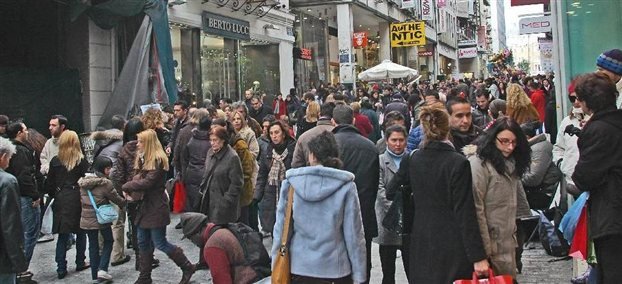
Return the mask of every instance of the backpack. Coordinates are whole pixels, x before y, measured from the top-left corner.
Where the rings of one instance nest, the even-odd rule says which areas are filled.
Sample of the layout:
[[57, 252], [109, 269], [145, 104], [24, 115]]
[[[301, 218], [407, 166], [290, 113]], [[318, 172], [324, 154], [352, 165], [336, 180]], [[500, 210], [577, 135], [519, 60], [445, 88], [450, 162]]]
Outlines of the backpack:
[[569, 250], [569, 246], [567, 242], [563, 239], [562, 235], [559, 231], [548, 219], [543, 212], [539, 212], [540, 218], [538, 225], [539, 235], [542, 245], [547, 253], [552, 256], [559, 257], [564, 257], [568, 255]]
[[263, 244], [262, 238], [259, 233], [243, 223], [236, 223], [220, 224], [211, 229], [208, 235], [208, 239], [215, 232], [220, 229], [228, 229], [236, 238], [239, 242], [243, 250], [245, 258], [245, 262], [237, 265], [246, 265], [251, 267], [257, 274], [255, 281], [262, 279], [271, 275], [271, 260], [265, 247]]

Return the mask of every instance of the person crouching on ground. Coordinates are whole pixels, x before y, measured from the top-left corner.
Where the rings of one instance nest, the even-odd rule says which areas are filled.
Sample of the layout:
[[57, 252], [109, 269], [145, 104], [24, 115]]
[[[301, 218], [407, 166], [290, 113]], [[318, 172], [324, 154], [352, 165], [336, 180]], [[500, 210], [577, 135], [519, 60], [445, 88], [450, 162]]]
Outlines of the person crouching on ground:
[[[80, 222], [80, 228], [86, 232], [89, 242], [89, 256], [91, 263], [91, 271], [93, 283], [105, 283], [112, 280], [112, 276], [108, 274], [108, 270], [112, 249], [113, 239], [111, 223], [105, 224], [100, 224], [97, 219], [95, 210], [89, 195], [89, 190], [98, 207], [111, 201], [122, 208], [125, 207], [125, 200], [117, 193], [108, 177], [113, 165], [111, 158], [99, 155], [95, 160], [92, 166], [95, 174], [89, 174], [77, 181], [80, 188], [82, 206], [82, 210]], [[100, 233], [103, 238], [103, 247], [100, 254], [99, 239]]]

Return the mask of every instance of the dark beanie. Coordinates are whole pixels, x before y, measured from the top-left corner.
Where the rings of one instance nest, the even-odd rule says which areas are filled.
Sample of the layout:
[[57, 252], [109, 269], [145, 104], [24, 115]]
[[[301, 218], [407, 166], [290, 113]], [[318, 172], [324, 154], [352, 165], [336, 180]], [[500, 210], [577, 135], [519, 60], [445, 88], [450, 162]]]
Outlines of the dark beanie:
[[604, 69], [616, 74], [622, 76], [622, 51], [619, 49], [614, 49], [601, 53], [597, 59], [597, 66]]
[[206, 215], [199, 213], [185, 213], [180, 216], [180, 221], [182, 226], [182, 230], [184, 238], [189, 237], [197, 233], [204, 228], [208, 221], [208, 217]]

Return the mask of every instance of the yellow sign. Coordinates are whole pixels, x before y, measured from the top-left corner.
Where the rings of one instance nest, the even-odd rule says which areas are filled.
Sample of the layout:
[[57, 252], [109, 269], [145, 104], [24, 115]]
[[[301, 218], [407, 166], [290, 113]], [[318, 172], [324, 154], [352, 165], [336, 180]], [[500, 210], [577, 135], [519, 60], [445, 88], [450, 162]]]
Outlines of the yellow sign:
[[391, 24], [390, 27], [391, 47], [399, 47], [418, 46], [426, 44], [425, 27], [425, 23], [422, 21], [418, 22], [407, 22]]

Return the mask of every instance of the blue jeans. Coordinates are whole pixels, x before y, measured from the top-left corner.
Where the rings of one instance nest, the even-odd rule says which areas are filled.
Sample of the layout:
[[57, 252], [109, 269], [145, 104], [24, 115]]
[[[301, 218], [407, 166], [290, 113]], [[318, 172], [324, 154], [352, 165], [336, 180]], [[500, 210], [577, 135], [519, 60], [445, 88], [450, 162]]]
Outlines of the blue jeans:
[[[58, 236], [56, 246], [56, 253], [55, 260], [57, 264], [57, 272], [67, 272], [66, 250], [67, 252], [68, 241], [70, 237], [70, 233], [59, 233]], [[80, 230], [80, 232], [76, 233], [76, 263], [77, 267], [81, 267], [85, 265], [85, 261], [86, 257], [85, 255], [86, 247], [86, 235], [84, 231]]]
[[140, 251], [145, 251], [152, 250], [154, 247], [159, 250], [167, 254], [172, 253], [175, 248], [175, 246], [168, 242], [166, 238], [166, 227], [150, 229], [145, 229], [138, 227], [137, 228], [138, 245]]
[[14, 273], [10, 273], [8, 274], [0, 274], [0, 284], [15, 284], [16, 282], [16, 274]]
[[21, 209], [21, 220], [24, 233], [24, 252], [27, 262], [30, 263], [37, 240], [39, 236], [40, 225], [41, 219], [41, 214], [39, 206], [33, 208], [33, 201], [31, 197], [20, 197]]
[[[92, 279], [95, 280], [97, 279], [97, 274], [98, 270], [108, 271], [108, 268], [112, 251], [113, 239], [111, 227], [106, 227], [108, 228], [97, 230], [86, 230], [89, 242], [89, 256], [91, 267]], [[103, 238], [103, 246], [100, 256], [99, 239], [99, 235], [100, 231]]]

